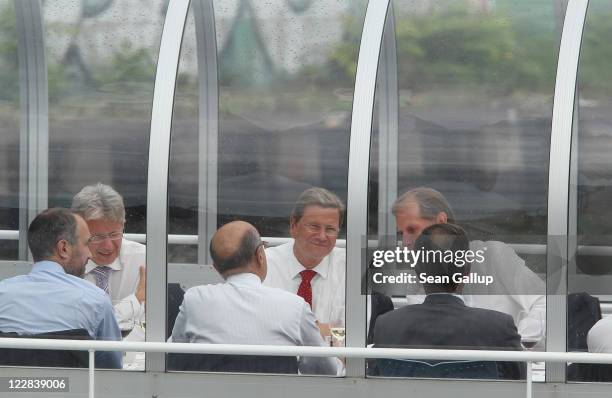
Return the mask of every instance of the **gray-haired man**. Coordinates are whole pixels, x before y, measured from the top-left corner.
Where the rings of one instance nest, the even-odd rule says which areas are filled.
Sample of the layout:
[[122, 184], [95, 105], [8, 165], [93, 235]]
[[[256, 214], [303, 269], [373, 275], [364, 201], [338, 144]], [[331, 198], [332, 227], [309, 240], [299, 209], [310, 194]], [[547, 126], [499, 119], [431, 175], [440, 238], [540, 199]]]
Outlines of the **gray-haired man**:
[[[482, 249], [486, 254], [482, 262], [474, 261], [471, 270], [476, 274], [493, 276], [495, 283], [490, 286], [469, 284], [464, 291], [468, 305], [503, 312], [512, 316], [520, 333], [524, 339], [537, 335], [542, 338], [545, 328], [544, 322], [546, 308], [545, 283], [525, 265], [525, 261], [517, 255], [509, 245], [498, 241], [470, 241], [470, 248], [474, 253]], [[434, 224], [455, 223], [455, 215], [449, 203], [441, 193], [429, 187], [419, 187], [407, 191], [397, 199], [393, 206], [392, 211], [396, 218], [397, 230], [405, 247], [412, 249], [416, 241], [424, 229]], [[423, 300], [417, 285], [411, 284], [407, 296], [408, 304], [416, 304]]]
[[145, 269], [145, 246], [135, 242], [123, 239], [123, 235], [125, 220], [125, 208], [121, 195], [108, 185], [99, 183], [85, 187], [74, 196], [71, 210], [84, 218], [92, 235], [89, 246], [92, 254], [91, 260], [86, 264], [84, 278], [95, 284], [107, 293], [111, 298], [119, 325], [122, 330], [130, 330], [144, 321], [145, 307], [145, 286], [146, 282]]

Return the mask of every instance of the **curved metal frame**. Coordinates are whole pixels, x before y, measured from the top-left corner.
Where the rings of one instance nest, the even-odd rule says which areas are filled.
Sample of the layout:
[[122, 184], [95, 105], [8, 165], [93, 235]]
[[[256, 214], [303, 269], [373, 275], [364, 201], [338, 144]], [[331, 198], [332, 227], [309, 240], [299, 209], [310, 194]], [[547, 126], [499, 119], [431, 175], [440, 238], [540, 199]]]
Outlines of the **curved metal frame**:
[[[387, 12], [390, 0], [372, 0], [368, 2], [361, 40], [357, 65], [355, 89], [353, 100], [350, 140], [347, 201], [347, 233], [346, 326], [347, 332], [346, 345], [353, 347], [364, 347], [366, 343], [366, 333], [364, 325], [366, 317], [366, 298], [361, 291], [362, 276], [361, 257], [361, 247], [367, 238], [367, 199], [372, 118], [378, 66]], [[364, 376], [365, 368], [363, 359], [347, 359], [346, 376]]]
[[[189, 0], [174, 0], [169, 2], [163, 29], [158, 59], [153, 98], [149, 152], [147, 195], [147, 250], [146, 254], [147, 264], [147, 303], [146, 310], [147, 326], [146, 341], [161, 342], [165, 341], [166, 322], [167, 246], [168, 171], [169, 167], [170, 143], [176, 79], [183, 34], [190, 2]], [[165, 362], [163, 354], [149, 354], [146, 359], [146, 369], [156, 371], [165, 371]]]
[[198, 68], [199, 94], [199, 113], [198, 117], [199, 143], [198, 159], [199, 163], [198, 202], [198, 264], [212, 264], [208, 249], [208, 245], [217, 226], [217, 176], [218, 164], [217, 159], [218, 137], [218, 71], [216, 37], [213, 0], [195, 0], [193, 4], [195, 22]]
[[[576, 80], [582, 34], [589, 0], [570, 0], [566, 12], [559, 52], [553, 109], [549, 169], [548, 198], [547, 291], [547, 351], [565, 351], [567, 338], [566, 334], [567, 326], [567, 275], [569, 252], [568, 254], [569, 198], [570, 166]], [[565, 382], [565, 366], [556, 364], [548, 367], [546, 377], [549, 382]]]
[[48, 89], [47, 71], [41, 5], [39, 0], [14, 0], [18, 41], [18, 51], [20, 90], [20, 176], [19, 255], [19, 260], [31, 260], [26, 239], [26, 232], [29, 224], [39, 212], [48, 207]]
[[[395, 218], [390, 210], [398, 194], [398, 146], [399, 112], [398, 65], [395, 30], [395, 20], [392, 3], [390, 3], [385, 24], [378, 75], [377, 92], [379, 119], [379, 149], [378, 176], [379, 180], [378, 193], [378, 234], [379, 240], [392, 237], [393, 242], [383, 242], [387, 244], [395, 244], [396, 224]], [[382, 159], [387, 159], [383, 164]]]

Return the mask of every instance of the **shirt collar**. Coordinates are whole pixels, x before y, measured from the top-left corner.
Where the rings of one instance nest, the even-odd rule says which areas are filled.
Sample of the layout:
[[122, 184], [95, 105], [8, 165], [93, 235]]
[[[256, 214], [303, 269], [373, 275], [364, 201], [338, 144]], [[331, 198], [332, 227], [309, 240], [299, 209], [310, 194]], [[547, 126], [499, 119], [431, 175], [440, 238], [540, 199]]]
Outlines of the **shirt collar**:
[[31, 273], [45, 272], [58, 273], [64, 274], [66, 273], [63, 267], [59, 264], [53, 261], [43, 260], [34, 264]]
[[256, 274], [245, 272], [246, 273], [241, 273], [229, 276], [226, 280], [226, 282], [231, 284], [240, 286], [257, 287], [262, 285], [262, 281]]
[[[121, 258], [122, 250], [120, 250], [120, 253], [112, 263], [107, 265], [105, 265], [115, 271], [119, 271], [123, 269], [122, 264]], [[85, 274], [89, 274], [94, 268], [98, 266], [91, 258], [87, 263], [85, 269]], [[122, 243], [122, 248], [123, 250], [125, 240]]]
[[[105, 265], [107, 266], [113, 270], [117, 271], [122, 269], [121, 263], [119, 260], [119, 255], [111, 264]], [[98, 266], [94, 261], [90, 259], [87, 263], [85, 269], [85, 274], [89, 274], [94, 268]]]
[[431, 293], [426, 295], [431, 296], [450, 295], [459, 299], [464, 303], [462, 304], [466, 304], [466, 301], [464, 296], [460, 294], [454, 293], [449, 293], [442, 292], [438, 293]]
[[[290, 241], [292, 242], [287, 246], [290, 255], [288, 256], [290, 260], [288, 266], [290, 271], [290, 275], [292, 279], [300, 278], [300, 272], [307, 269], [301, 264], [295, 256], [293, 250], [294, 241]], [[330, 254], [324, 257], [320, 263], [313, 268], [310, 268], [314, 271], [320, 276], [325, 279], [328, 277], [329, 272]]]

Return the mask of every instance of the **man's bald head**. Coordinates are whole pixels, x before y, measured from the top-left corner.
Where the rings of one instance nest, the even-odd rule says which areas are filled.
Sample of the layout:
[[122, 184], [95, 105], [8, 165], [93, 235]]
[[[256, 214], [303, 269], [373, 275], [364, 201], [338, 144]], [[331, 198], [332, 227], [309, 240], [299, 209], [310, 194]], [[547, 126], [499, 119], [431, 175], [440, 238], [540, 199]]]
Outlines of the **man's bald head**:
[[234, 270], [244, 269], [248, 273], [247, 269], [255, 259], [255, 254], [259, 246], [262, 244], [260, 236], [256, 229], [251, 224], [241, 221], [236, 221], [226, 224], [216, 231], [212, 238], [210, 245], [210, 252], [215, 267], [221, 275], [232, 274]]

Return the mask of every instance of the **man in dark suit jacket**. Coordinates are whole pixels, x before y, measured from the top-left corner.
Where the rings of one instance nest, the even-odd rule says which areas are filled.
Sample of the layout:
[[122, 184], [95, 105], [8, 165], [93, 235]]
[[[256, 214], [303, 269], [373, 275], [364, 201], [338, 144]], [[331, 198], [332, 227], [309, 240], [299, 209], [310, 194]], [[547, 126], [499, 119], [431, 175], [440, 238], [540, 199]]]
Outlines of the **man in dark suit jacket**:
[[[374, 343], [376, 347], [467, 349], [500, 350], [521, 350], [520, 338], [511, 316], [497, 311], [468, 307], [461, 296], [462, 284], [453, 282], [452, 274], [469, 275], [470, 265], [454, 262], [445, 255], [429, 257], [427, 262], [421, 261], [416, 264], [416, 275], [425, 274], [433, 278], [432, 282], [423, 284], [427, 296], [423, 304], [405, 306], [380, 316], [376, 323], [374, 331]], [[433, 225], [425, 229], [415, 243], [414, 249], [440, 251], [445, 254], [450, 250], [454, 254], [453, 259], [459, 258], [457, 253], [469, 250], [469, 241], [464, 231], [458, 226], [447, 223]], [[524, 377], [524, 364], [497, 362], [498, 373], [501, 378], [516, 379]]]

